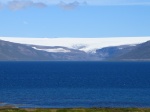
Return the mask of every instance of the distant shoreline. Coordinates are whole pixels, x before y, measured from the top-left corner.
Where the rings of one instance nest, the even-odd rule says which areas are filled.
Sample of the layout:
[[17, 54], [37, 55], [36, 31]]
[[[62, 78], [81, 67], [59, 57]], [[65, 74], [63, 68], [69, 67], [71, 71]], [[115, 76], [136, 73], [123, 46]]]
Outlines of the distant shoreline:
[[9, 111], [14, 112], [149, 112], [150, 110], [150, 108], [106, 108], [108, 107], [104, 108], [16, 108], [12, 106], [13, 107], [9, 106], [0, 106], [0, 112], [7, 112], [7, 111], [11, 112]]
[[[13, 112], [19, 112], [17, 111], [22, 112], [148, 112], [150, 111], [150, 107], [143, 108], [141, 107], [138, 108], [137, 106], [137, 108], [133, 107], [117, 107], [119, 108], [113, 107], [115, 108], [111, 107], [99, 107], [87, 108], [83, 107], [73, 108], [37, 108], [39, 107], [31, 108], [20, 108], [14, 105], [11, 105], [0, 102], [0, 112], [10, 111]], [[1, 105], [2, 104], [4, 105]]]

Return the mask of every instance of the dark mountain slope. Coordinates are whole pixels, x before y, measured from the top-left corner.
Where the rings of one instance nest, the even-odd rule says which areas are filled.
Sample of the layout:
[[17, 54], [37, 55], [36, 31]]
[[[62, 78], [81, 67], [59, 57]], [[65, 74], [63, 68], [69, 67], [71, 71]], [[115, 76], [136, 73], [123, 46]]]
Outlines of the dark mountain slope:
[[147, 41], [147, 42], [140, 44], [134, 48], [134, 49], [129, 52], [127, 52], [127, 53], [117, 57], [116, 59], [123, 60], [150, 60], [150, 41]]
[[135, 45], [137, 46], [127, 45], [115, 46], [111, 47], [107, 47], [100, 49], [96, 50], [96, 54], [100, 57], [98, 58], [102, 58], [104, 60], [113, 60], [118, 61], [125, 60], [129, 61], [131, 60], [135, 61], [133, 60], [137, 61], [140, 60], [138, 61], [143, 60], [143, 61], [146, 60], [150, 60], [150, 41], [148, 41], [146, 42], [141, 44]]
[[115, 58], [127, 53], [135, 48], [137, 46], [126, 45], [122, 45], [120, 46], [106, 47], [105, 47], [101, 49], [96, 50], [96, 54], [97, 54], [99, 58], [106, 60], [114, 59]]
[[0, 40], [0, 60], [24, 60], [22, 61], [29, 60], [45, 60], [52, 59], [52, 56], [51, 56], [45, 52], [38, 51], [33, 49], [33, 48], [22, 44], [18, 44], [10, 42]]
[[[58, 52], [56, 53], [52, 52], [48, 52], [40, 50], [38, 50], [31, 48], [34, 46], [30, 45], [27, 45], [15, 43], [5, 41], [1, 40], [0, 41], [0, 60], [3, 61], [9, 61], [7, 60], [14, 61], [78, 61], [90, 60], [94, 60], [98, 59], [94, 56], [92, 56], [82, 51], [76, 50], [70, 50], [70, 52], [62, 53], [64, 52]], [[51, 47], [39, 46], [37, 47], [40, 48], [49, 48]], [[56, 48], [62, 48], [60, 47], [56, 46], [58, 47]], [[53, 48], [55, 48], [54, 46]], [[66, 47], [65, 49], [67, 49]]]

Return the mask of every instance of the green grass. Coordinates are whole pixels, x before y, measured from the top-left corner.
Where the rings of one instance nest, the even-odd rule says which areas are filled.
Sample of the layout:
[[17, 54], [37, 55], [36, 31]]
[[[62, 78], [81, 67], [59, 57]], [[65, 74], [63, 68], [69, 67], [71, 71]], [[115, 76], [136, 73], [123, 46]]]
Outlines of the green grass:
[[0, 112], [28, 112], [28, 111], [21, 109], [0, 109]]

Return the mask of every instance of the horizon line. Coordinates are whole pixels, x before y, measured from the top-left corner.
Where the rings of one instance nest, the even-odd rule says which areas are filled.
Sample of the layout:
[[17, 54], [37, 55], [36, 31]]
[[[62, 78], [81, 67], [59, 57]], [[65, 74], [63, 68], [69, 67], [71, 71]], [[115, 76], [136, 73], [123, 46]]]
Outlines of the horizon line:
[[42, 39], [46, 38], [50, 39], [51, 38], [135, 38], [146, 37], [150, 37], [150, 36], [119, 36], [105, 37], [68, 37], [70, 36], [66, 37], [28, 37], [14, 36], [0, 36], [0, 38], [44, 38]]

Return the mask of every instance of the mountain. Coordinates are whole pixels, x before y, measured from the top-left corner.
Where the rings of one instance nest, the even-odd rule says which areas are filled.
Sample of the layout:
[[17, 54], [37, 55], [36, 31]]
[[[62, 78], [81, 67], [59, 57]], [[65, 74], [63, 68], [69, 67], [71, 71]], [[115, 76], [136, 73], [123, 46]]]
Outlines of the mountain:
[[36, 50], [35, 50], [31, 47], [25, 45], [19, 44], [14, 43], [0, 40], [0, 60], [23, 60], [21, 61], [30, 60], [40, 60], [45, 59], [45, 60], [53, 58], [50, 55], [45, 52], [40, 52]]
[[131, 51], [137, 46], [133, 45], [122, 45], [120, 46], [115, 46], [109, 47], [105, 47], [101, 49], [97, 49], [96, 52], [97, 56], [102, 59], [105, 60], [110, 60], [120, 56], [129, 52], [130, 51]]
[[88, 53], [95, 53], [97, 49], [100, 49], [106, 47], [113, 46], [128, 45], [139, 44], [147, 41], [150, 40], [150, 37], [121, 37], [99, 38], [68, 38], [70, 37], [62, 38], [32, 38], [14, 37], [0, 37], [1, 40], [3, 40], [16, 43], [32, 45], [44, 46], [48, 46], [52, 47], [56, 46], [65, 47], [67, 48], [79, 50]]
[[117, 57], [116, 59], [119, 60], [150, 60], [150, 41], [147, 41], [147, 42], [137, 45], [135, 48], [128, 52], [122, 55]]
[[145, 42], [140, 44], [122, 45], [116, 46], [105, 47], [93, 50], [93, 52], [86, 52], [82, 49], [86, 47], [87, 46], [77, 45], [79, 46], [74, 46], [74, 48], [75, 49], [62, 46], [45, 46], [39, 45], [23, 44], [5, 41], [4, 40], [0, 40], [0, 61], [113, 61], [131, 61], [135, 60], [138, 61], [142, 60], [142, 61], [146, 60], [150, 60], [150, 41]]
[[[0, 40], [0, 60], [3, 61], [72, 61], [79, 60], [77, 61], [84, 60], [96, 60], [96, 57], [94, 56], [92, 56], [82, 51], [70, 49], [63, 47], [52, 47], [29, 45], [20, 44], [6, 41]], [[60, 50], [61, 49], [66, 49], [66, 51], [68, 50], [68, 52], [50, 52], [44, 51], [43, 49], [47, 50], [49, 49], [50, 51], [50, 47], [52, 49], [56, 49], [56, 48]]]
[[104, 60], [110, 61], [114, 60], [112, 61], [139, 61], [150, 60], [150, 41], [148, 41], [141, 44], [133, 45], [125, 45], [117, 46], [109, 47], [105, 47], [101, 49], [97, 49], [96, 52], [96, 53], [98, 56], [100, 58]]

